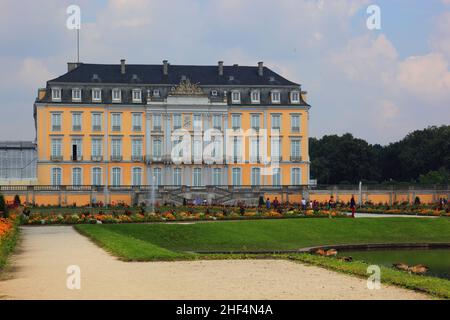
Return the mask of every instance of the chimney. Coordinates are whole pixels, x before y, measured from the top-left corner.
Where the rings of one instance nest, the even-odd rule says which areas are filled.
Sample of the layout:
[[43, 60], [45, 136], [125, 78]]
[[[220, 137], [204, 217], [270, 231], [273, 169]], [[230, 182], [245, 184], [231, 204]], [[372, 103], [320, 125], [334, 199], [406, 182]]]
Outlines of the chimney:
[[126, 59], [121, 59], [121, 74], [125, 74], [126, 73], [125, 60]]
[[223, 76], [223, 61], [219, 61], [218, 64], [218, 72], [219, 76]]
[[263, 75], [263, 62], [258, 62], [258, 74], [261, 78]]
[[81, 65], [81, 63], [77, 62], [68, 62], [67, 64], [68, 68], [68, 72], [69, 72], [75, 69]]
[[168, 62], [167, 60], [163, 60], [163, 73], [166, 77], [168, 74]]

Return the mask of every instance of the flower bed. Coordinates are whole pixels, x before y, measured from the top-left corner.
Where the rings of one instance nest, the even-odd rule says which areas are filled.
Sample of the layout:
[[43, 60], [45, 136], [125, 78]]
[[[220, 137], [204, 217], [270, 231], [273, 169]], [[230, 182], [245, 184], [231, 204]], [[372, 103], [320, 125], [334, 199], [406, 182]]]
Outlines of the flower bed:
[[19, 215], [17, 211], [19, 209], [15, 209], [10, 211], [11, 212], [8, 218], [0, 218], [0, 270], [5, 266], [7, 258], [12, 251], [14, 250], [18, 235], [18, 230], [19, 218], [18, 220]]
[[126, 223], [166, 222], [185, 221], [205, 221], [228, 220], [274, 219], [295, 218], [304, 218], [313, 217], [320, 218], [345, 217], [347, 216], [336, 211], [321, 210], [315, 212], [311, 210], [303, 211], [297, 210], [293, 210], [281, 212], [271, 210], [253, 209], [247, 209], [242, 213], [240, 209], [232, 208], [222, 209], [207, 207], [209, 208], [202, 207], [193, 209], [186, 207], [178, 207], [177, 210], [172, 209], [152, 214], [137, 213], [127, 214], [116, 213], [112, 214], [85, 213], [81, 214], [65, 214], [67, 215], [58, 214], [56, 209], [54, 214], [49, 213], [43, 214], [32, 214], [28, 217], [23, 217], [23, 223], [30, 225], [43, 225], [66, 224], [70, 225], [77, 224], [103, 224]]

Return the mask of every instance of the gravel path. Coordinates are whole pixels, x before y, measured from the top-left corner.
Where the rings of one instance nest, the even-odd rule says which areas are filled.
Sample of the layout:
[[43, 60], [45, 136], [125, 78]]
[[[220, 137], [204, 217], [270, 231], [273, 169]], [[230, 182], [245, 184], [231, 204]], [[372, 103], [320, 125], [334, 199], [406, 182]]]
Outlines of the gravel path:
[[[46, 227], [22, 227], [22, 243], [13, 257], [10, 270], [3, 274], [0, 283], [0, 298], [7, 299], [427, 299], [425, 295], [396, 287], [384, 286], [379, 290], [368, 290], [364, 279], [356, 278], [316, 267], [304, 265], [288, 261], [268, 260], [193, 261], [189, 262], [125, 262], [119, 261], [78, 233], [71, 227], [62, 226]], [[79, 265], [81, 272], [81, 290], [71, 290], [66, 287], [67, 275], [66, 270], [69, 265]]]

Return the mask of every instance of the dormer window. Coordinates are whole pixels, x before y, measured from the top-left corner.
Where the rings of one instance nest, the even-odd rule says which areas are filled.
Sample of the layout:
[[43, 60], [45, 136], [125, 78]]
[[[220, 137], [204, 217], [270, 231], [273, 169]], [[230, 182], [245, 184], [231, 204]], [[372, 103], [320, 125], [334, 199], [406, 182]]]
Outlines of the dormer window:
[[52, 101], [61, 101], [61, 89], [59, 88], [52, 88]]
[[298, 91], [293, 91], [289, 94], [291, 95], [290, 97], [291, 99], [291, 103], [300, 103], [300, 92]]
[[272, 91], [271, 94], [271, 102], [275, 104], [279, 104], [281, 101], [281, 95], [279, 91]]
[[73, 89], [72, 90], [72, 101], [76, 102], [80, 102], [81, 100], [81, 89], [75, 88]]
[[241, 101], [241, 96], [239, 91], [232, 91], [231, 95], [232, 99], [232, 103], [235, 104], [239, 104]]
[[121, 102], [121, 90], [119, 89], [113, 89], [112, 92], [112, 102], [119, 103]]
[[132, 94], [132, 100], [134, 103], [138, 103], [142, 102], [142, 93], [140, 89], [133, 89]]
[[260, 103], [260, 92], [256, 90], [255, 90], [251, 92], [251, 103], [258, 104], [256, 103]]
[[160, 90], [156, 89], [154, 90], [153, 91], [153, 97], [158, 98], [160, 97]]
[[211, 92], [211, 96], [216, 97], [217, 97], [218, 93], [217, 90], [212, 90]]
[[95, 88], [96, 89], [92, 89], [92, 101], [95, 102], [101, 102], [102, 98], [101, 91], [101, 89]]

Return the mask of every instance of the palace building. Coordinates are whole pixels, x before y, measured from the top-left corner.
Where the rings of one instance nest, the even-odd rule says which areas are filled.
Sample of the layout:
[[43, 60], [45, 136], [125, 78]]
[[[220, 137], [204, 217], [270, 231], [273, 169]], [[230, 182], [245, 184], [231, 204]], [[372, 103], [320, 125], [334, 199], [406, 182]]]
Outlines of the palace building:
[[306, 101], [306, 94], [299, 84], [290, 81], [260, 63], [254, 66], [225, 65], [221, 62], [214, 66], [171, 65], [166, 61], [157, 65], [134, 65], [122, 60], [120, 64], [111, 65], [101, 64], [68, 63], [68, 73], [47, 82], [46, 88], [40, 89], [34, 107], [37, 143], [37, 176], [39, 185], [54, 186], [182, 186], [193, 187], [216, 186], [304, 186], [309, 184], [308, 124], [310, 106]]

